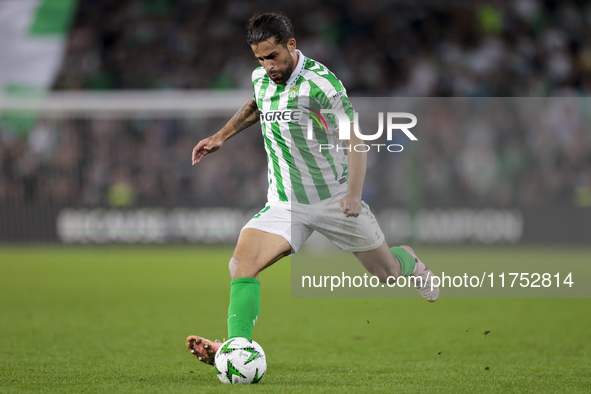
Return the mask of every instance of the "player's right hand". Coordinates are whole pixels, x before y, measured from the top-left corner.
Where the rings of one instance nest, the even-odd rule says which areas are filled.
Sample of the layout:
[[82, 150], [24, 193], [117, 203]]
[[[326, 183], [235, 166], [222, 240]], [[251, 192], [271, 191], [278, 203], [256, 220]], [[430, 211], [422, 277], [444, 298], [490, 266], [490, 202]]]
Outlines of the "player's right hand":
[[193, 166], [200, 162], [203, 157], [218, 150], [222, 146], [223, 142], [221, 138], [217, 137], [217, 134], [210, 137], [200, 141], [194, 148], [192, 152], [192, 164]]

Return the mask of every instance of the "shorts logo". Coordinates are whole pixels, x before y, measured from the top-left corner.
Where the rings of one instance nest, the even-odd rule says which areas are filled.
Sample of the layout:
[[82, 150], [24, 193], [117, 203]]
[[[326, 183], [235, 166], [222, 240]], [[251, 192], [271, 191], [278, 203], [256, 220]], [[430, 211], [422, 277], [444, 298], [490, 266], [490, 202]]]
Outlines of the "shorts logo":
[[[375, 218], [371, 212], [371, 211], [369, 207], [366, 203], [362, 201], [362, 207], [367, 210], [367, 214], [371, 219], [375, 219]], [[377, 235], [379, 239], [379, 236], [377, 232], [376, 231], [376, 235]]]
[[263, 213], [270, 209], [270, 206], [266, 206], [265, 208], [261, 210], [258, 214], [254, 215], [253, 218], [259, 218], [261, 215]]

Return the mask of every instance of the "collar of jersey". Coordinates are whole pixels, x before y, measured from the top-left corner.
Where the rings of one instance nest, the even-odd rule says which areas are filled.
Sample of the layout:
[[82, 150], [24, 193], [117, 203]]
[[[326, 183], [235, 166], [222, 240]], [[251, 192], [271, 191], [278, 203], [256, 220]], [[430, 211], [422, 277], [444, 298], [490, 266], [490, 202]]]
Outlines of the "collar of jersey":
[[297, 65], [295, 69], [286, 83], [286, 88], [295, 83], [295, 82], [299, 77], [303, 69], [303, 66], [305, 61], [305, 57], [300, 51], [296, 49], [296, 53], [298, 54], [298, 61]]

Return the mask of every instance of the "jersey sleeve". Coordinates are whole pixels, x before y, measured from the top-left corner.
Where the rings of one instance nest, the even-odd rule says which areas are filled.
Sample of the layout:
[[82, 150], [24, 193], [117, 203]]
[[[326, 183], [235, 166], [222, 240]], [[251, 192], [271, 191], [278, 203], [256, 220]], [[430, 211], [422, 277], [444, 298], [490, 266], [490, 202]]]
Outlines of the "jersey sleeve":
[[[354, 122], [354, 110], [348, 97], [346, 90], [339, 79], [330, 72], [322, 78], [317, 78], [313, 81], [310, 81], [310, 104], [316, 106], [319, 112], [322, 109], [331, 109], [344, 112], [347, 116], [350, 122]], [[333, 114], [329, 114], [326, 116], [335, 129], [339, 127], [336, 118]]]
[[348, 97], [346, 91], [344, 87], [339, 91], [335, 91], [335, 93], [331, 96], [329, 100], [331, 105], [332, 105], [333, 109], [337, 109], [345, 112], [349, 118], [350, 122], [354, 122], [354, 110]]

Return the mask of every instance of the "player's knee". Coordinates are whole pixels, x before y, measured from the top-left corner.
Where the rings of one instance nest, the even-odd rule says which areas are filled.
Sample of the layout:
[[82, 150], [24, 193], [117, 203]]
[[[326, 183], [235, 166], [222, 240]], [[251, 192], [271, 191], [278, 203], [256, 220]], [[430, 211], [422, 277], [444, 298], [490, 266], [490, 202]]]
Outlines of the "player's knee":
[[229, 271], [232, 278], [233, 279], [234, 279], [236, 274], [240, 267], [240, 259], [233, 255], [230, 259], [229, 262]]
[[258, 274], [258, 270], [256, 269], [256, 265], [251, 262], [247, 259], [242, 258], [234, 253], [229, 262], [229, 271], [232, 279], [244, 277], [251, 277], [255, 278]]

